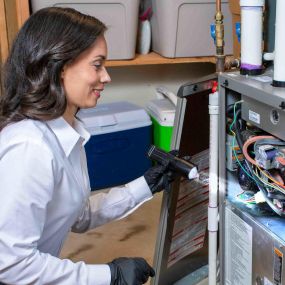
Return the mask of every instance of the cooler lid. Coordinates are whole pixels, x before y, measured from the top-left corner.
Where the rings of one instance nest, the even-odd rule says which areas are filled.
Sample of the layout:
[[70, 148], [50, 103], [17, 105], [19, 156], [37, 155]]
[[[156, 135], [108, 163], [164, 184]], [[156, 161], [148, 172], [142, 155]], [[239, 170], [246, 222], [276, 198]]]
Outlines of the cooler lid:
[[152, 116], [158, 121], [160, 125], [165, 126], [173, 126], [174, 124], [175, 112], [176, 108], [175, 107], [169, 100], [170, 99], [154, 99], [156, 100], [151, 100], [147, 105], [147, 110], [151, 116]]
[[143, 108], [129, 102], [125, 101], [119, 101], [110, 103], [100, 104], [94, 108], [86, 109], [81, 109], [77, 115], [79, 119], [83, 121], [88, 131], [93, 135], [103, 134], [137, 128], [151, 125], [151, 121], [149, 116]]

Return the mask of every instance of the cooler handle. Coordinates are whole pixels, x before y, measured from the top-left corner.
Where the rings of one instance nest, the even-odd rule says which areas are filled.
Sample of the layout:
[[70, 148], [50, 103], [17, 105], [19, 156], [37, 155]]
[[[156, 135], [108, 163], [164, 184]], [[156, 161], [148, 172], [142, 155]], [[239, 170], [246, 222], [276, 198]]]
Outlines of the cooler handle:
[[160, 86], [156, 88], [157, 95], [158, 99], [161, 99], [168, 98], [173, 105], [176, 106], [177, 106], [177, 97], [173, 92], [169, 91], [166, 87]]

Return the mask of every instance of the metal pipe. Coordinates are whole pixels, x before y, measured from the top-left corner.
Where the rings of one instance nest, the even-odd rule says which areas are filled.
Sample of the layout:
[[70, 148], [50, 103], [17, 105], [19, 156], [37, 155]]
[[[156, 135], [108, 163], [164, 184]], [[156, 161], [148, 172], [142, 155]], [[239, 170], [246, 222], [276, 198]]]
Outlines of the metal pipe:
[[216, 72], [219, 73], [224, 71], [224, 64], [225, 60], [224, 49], [224, 34], [223, 15], [221, 9], [221, 0], [216, 0], [216, 5], [215, 24], [216, 46]]
[[209, 165], [209, 194], [208, 217], [208, 225], [209, 247], [209, 251], [208, 262], [209, 266], [208, 285], [217, 285], [217, 257], [218, 223], [218, 154], [219, 136], [218, 132], [219, 116], [219, 95], [217, 91], [210, 94], [209, 97], [209, 105], [210, 127], [210, 137], [209, 150], [210, 154]]
[[216, 12], [221, 11], [221, 0], [216, 0]]
[[[217, 236], [218, 228], [218, 158], [218, 134], [217, 130], [219, 113], [218, 100], [218, 92], [215, 92], [209, 96], [210, 131], [211, 129], [210, 140], [210, 154], [209, 177], [209, 196], [208, 219], [209, 245], [209, 255], [208, 260], [209, 268], [208, 285], [216, 285], [217, 277], [217, 258], [218, 234]], [[215, 28], [216, 44], [216, 73], [220, 73], [224, 71], [225, 66], [224, 43], [224, 34], [223, 15], [221, 9], [221, 0], [216, 0]]]
[[233, 68], [239, 68], [240, 66], [240, 59], [234, 58], [235, 59], [230, 59], [225, 61], [224, 66], [225, 70], [229, 70]]
[[216, 55], [216, 73], [220, 73], [225, 71], [225, 56], [223, 55], [219, 56], [221, 55]]

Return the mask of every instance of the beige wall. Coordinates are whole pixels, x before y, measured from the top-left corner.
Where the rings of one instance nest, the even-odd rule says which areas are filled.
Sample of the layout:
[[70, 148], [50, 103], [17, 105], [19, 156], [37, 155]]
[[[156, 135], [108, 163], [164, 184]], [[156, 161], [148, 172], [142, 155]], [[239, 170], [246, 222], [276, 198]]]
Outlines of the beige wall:
[[160, 65], [141, 66], [123, 67], [109, 67], [108, 71], [112, 79], [111, 83], [105, 87], [105, 91], [101, 94], [100, 103], [106, 103], [123, 100], [126, 100], [144, 107], [148, 101], [155, 98], [155, 88], [160, 85], [163, 85], [176, 94], [181, 85], [201, 76], [209, 74], [215, 71], [215, 67], [213, 64], [205, 63], [193, 63], [189, 64], [182, 64]]

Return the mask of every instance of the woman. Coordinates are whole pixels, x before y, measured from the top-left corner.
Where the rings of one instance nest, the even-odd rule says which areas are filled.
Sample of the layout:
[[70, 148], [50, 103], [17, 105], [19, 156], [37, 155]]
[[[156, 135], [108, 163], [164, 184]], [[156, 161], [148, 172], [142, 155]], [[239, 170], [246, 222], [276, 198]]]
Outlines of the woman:
[[83, 232], [127, 215], [144, 202], [150, 199], [154, 193], [163, 189], [166, 183], [167, 166], [156, 166], [149, 169], [144, 176], [132, 181], [124, 187], [111, 189], [110, 193], [100, 193], [91, 197], [84, 150], [83, 146], [90, 136], [76, 117], [77, 109], [95, 107], [105, 84], [111, 81], [104, 65], [107, 54], [107, 48], [104, 36], [105, 25], [98, 20], [69, 8], [57, 8], [53, 7], [40, 10], [31, 16], [21, 29], [14, 43], [4, 69], [4, 92], [0, 102], [0, 192], [1, 201], [0, 214], [0, 283], [9, 284], [103, 284], [143, 284], [155, 273], [143, 258], [118, 258], [107, 264], [89, 265], [82, 262], [74, 263], [69, 260], [62, 260], [58, 258], [63, 243], [69, 231]]

